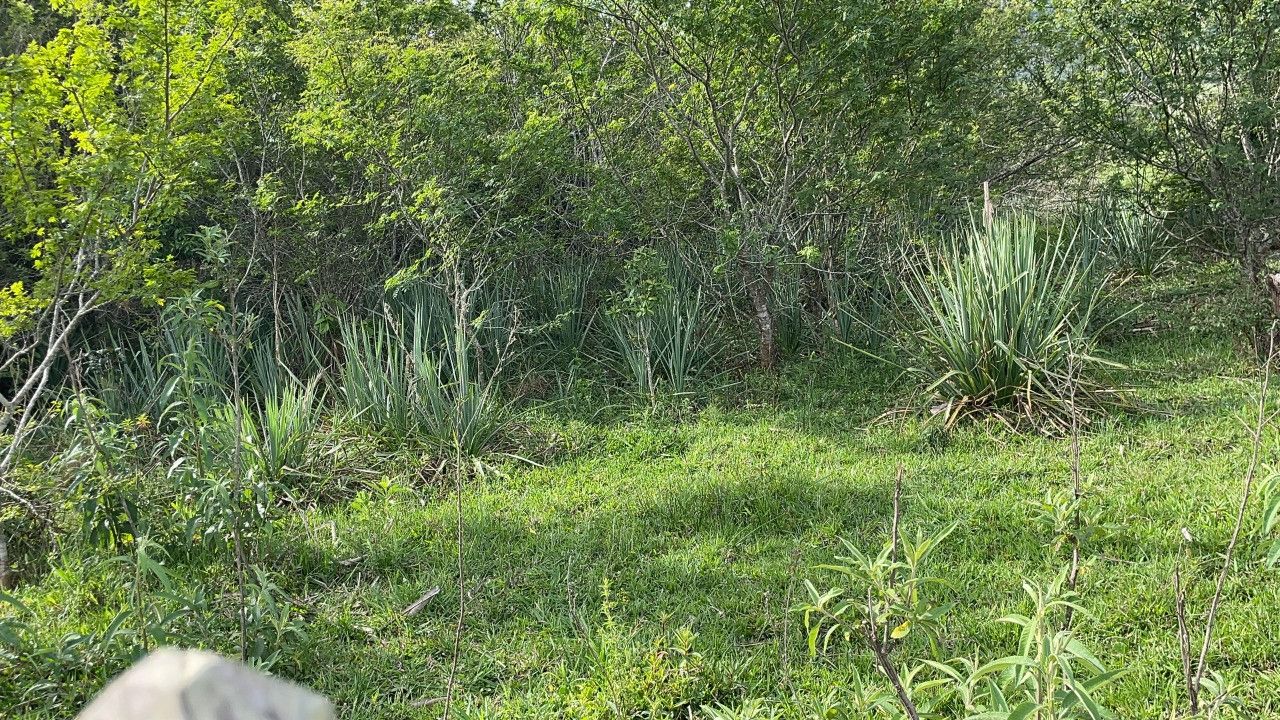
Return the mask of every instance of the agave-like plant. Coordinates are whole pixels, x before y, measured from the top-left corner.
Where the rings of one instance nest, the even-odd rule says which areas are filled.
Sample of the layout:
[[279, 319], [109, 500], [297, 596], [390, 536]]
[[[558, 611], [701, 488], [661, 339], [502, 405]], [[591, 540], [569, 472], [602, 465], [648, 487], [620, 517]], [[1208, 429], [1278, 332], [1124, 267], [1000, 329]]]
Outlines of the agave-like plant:
[[342, 339], [343, 361], [339, 370], [339, 386], [348, 411], [359, 420], [374, 426], [398, 439], [404, 439], [412, 433], [415, 425], [412, 408], [412, 370], [404, 348], [394, 333], [387, 318], [377, 317], [370, 321], [344, 319], [339, 327]]
[[296, 294], [285, 295], [282, 305], [284, 335], [280, 352], [288, 366], [296, 368], [299, 376], [304, 377], [323, 376], [332, 367], [333, 359], [325, 341], [329, 326], [318, 302], [308, 302]]
[[712, 356], [708, 348], [703, 326], [705, 310], [701, 291], [675, 290], [654, 308], [657, 361], [664, 377], [676, 393], [686, 392], [692, 379], [707, 366]]
[[471, 331], [478, 325], [466, 319], [470, 314], [464, 307], [460, 314], [428, 293], [420, 304], [407, 303], [398, 310], [366, 321], [351, 319], [342, 321], [343, 361], [339, 370], [339, 385], [349, 414], [402, 441], [417, 437], [443, 450], [455, 450], [466, 457], [478, 457], [490, 444], [502, 426], [503, 408], [497, 397], [497, 378], [501, 371], [502, 357], [495, 357], [483, 378], [474, 365], [477, 342]]
[[1159, 223], [1151, 217], [1131, 209], [1122, 209], [1109, 214], [1103, 237], [1103, 251], [1116, 266], [1140, 275], [1153, 275], [1167, 264], [1173, 251]]
[[170, 402], [177, 379], [170, 370], [162, 353], [157, 351], [144, 341], [136, 342], [113, 334], [110, 339], [116, 350], [106, 366], [102, 377], [97, 380], [95, 390], [108, 413], [115, 418], [136, 418], [144, 416], [154, 421], [162, 415]]
[[923, 262], [912, 266], [907, 289], [909, 305], [920, 321], [913, 348], [936, 412], [945, 414], [947, 425], [977, 413], [992, 413], [1007, 421], [1022, 418], [1062, 424], [1069, 416], [1068, 394], [1082, 401], [1101, 396], [1099, 389], [1081, 380], [1079, 372], [1099, 363], [1092, 353], [1096, 331], [1090, 324], [1100, 290], [1089, 263], [1080, 262], [1075, 243], [1063, 230], [1040, 238], [1035, 218], [1023, 214], [997, 218], [988, 228], [972, 223], [968, 231], [948, 242], [941, 253], [928, 253]]
[[672, 392], [679, 394], [687, 391], [692, 380], [708, 367], [715, 355], [705, 331], [705, 325], [708, 313], [701, 291], [694, 289], [692, 279], [677, 266], [668, 265], [666, 278], [652, 288], [652, 295], [639, 302], [622, 302], [603, 316], [603, 323], [612, 345], [612, 354], [620, 373], [632, 381], [637, 391], [652, 397], [657, 390], [658, 382], [666, 381]]
[[831, 273], [825, 280], [829, 317], [838, 338], [842, 343], [859, 346], [874, 351], [887, 335], [883, 327], [890, 294], [889, 279], [880, 261], [866, 252], [863, 242], [845, 247], [840, 268]]
[[612, 348], [611, 358], [619, 374], [630, 380], [637, 392], [648, 395], [654, 391], [656, 382], [653, 364], [653, 319], [650, 312], [629, 312], [620, 308], [614, 308], [603, 314], [603, 324]]
[[467, 324], [461, 319], [455, 319], [452, 331], [443, 345], [434, 350], [415, 336], [411, 366], [415, 371], [415, 387], [414, 406], [426, 438], [440, 450], [452, 450], [463, 458], [473, 458], [482, 454], [491, 444], [502, 427], [504, 410], [497, 396], [497, 380], [500, 375], [504, 349], [495, 350], [495, 366], [487, 378], [482, 378], [473, 367], [472, 358], [477, 341], [467, 332]]
[[773, 316], [775, 327], [775, 337], [778, 348], [784, 356], [790, 356], [799, 351], [806, 339], [806, 322], [800, 265], [793, 263], [787, 263], [777, 268], [772, 286]]
[[318, 387], [319, 378], [306, 383], [294, 379], [281, 383], [276, 393], [264, 396], [252, 428], [251, 440], [254, 458], [264, 476], [275, 482], [281, 482], [290, 474], [300, 472], [306, 460], [306, 454], [319, 423], [321, 403]]
[[591, 263], [572, 262], [559, 265], [537, 277], [532, 284], [530, 290], [532, 305], [536, 312], [540, 338], [543, 344], [553, 355], [571, 357], [580, 352], [585, 344], [593, 317], [588, 311], [588, 292], [595, 265]]

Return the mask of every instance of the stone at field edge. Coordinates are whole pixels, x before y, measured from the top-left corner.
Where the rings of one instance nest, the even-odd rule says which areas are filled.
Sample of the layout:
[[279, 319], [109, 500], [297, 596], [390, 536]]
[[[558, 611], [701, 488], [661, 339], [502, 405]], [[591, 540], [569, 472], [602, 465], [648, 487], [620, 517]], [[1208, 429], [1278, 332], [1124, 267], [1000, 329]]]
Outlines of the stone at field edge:
[[115, 679], [77, 716], [77, 720], [334, 720], [333, 708], [327, 699], [299, 685], [270, 676], [210, 652], [163, 648], [152, 653]]

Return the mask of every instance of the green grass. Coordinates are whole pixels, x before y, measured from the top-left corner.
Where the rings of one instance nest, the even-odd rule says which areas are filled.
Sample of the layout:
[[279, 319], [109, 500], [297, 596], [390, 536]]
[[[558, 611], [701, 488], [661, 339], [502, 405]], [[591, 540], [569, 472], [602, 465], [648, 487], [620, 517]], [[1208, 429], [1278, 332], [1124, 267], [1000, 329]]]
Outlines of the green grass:
[[[1066, 561], [1052, 555], [1027, 503], [1069, 483], [1068, 441], [1005, 431], [995, 424], [966, 425], [947, 435], [920, 419], [884, 419], [885, 410], [905, 405], [912, 388], [892, 371], [855, 356], [830, 356], [793, 363], [775, 377], [751, 376], [698, 405], [640, 411], [608, 402], [602, 387], [583, 383], [566, 399], [525, 413], [519, 438], [538, 466], [511, 460], [498, 472], [468, 481], [463, 499], [467, 618], [461, 646], [457, 717], [606, 717], [609, 699], [629, 709], [670, 702], [735, 707], [752, 698], [783, 699], [788, 718], [851, 702], [857, 677], [876, 684], [869, 656], [857, 646], [810, 658], [800, 617], [788, 610], [803, 601], [802, 579], [831, 583], [815, 566], [831, 560], [842, 536], [870, 549], [880, 545], [889, 525], [895, 468], [905, 467], [905, 529], [959, 526], [934, 558], [934, 570], [953, 584], [942, 596], [956, 603], [942, 633], [947, 654], [997, 657], [1014, 651], [1015, 631], [992, 621], [1026, 606], [1023, 578], [1049, 579]], [[1100, 510], [1121, 529], [1086, 551], [1079, 635], [1107, 666], [1129, 670], [1102, 697], [1124, 719], [1166, 718], [1182, 698], [1171, 576], [1180, 557], [1179, 528], [1186, 526], [1195, 539], [1188, 606], [1198, 628], [1231, 526], [1249, 447], [1245, 425], [1258, 374], [1221, 300], [1235, 288], [1229, 270], [1212, 268], [1127, 288], [1123, 298], [1149, 304], [1108, 331], [1103, 347], [1139, 385], [1131, 412], [1094, 421], [1083, 441], [1083, 472]], [[273, 670], [328, 694], [349, 718], [427, 718], [440, 716], [457, 612], [453, 498], [446, 482], [419, 476], [415, 458], [353, 448], [335, 472], [362, 489], [353, 496], [292, 512], [264, 539], [264, 552], [304, 622], [306, 638], [289, 645]], [[1236, 683], [1243, 718], [1280, 717], [1280, 573], [1258, 569], [1249, 537], [1227, 587], [1211, 664]], [[19, 591], [44, 639], [99, 630], [119, 608], [118, 569], [73, 549], [42, 580]], [[18, 707], [34, 716], [58, 715], [54, 696], [69, 704], [100, 686], [105, 669], [57, 666], [49, 681], [65, 685], [28, 694]], [[237, 640], [233, 619], [215, 616], [199, 627], [206, 645], [233, 653]], [[230, 594], [226, 568], [194, 563], [173, 570], [188, 586], [206, 582]], [[434, 585], [442, 591], [412, 618], [401, 611]], [[1264, 460], [1275, 461], [1275, 433], [1269, 435]], [[11, 667], [9, 681], [37, 670]], [[924, 650], [907, 645], [902, 659]]]

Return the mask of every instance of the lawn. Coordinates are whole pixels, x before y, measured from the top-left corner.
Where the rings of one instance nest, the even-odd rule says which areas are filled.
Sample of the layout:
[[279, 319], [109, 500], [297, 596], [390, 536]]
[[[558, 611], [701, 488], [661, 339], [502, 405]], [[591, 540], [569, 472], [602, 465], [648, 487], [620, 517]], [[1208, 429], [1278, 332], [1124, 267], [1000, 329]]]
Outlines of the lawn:
[[[837, 579], [816, 566], [832, 561], [844, 540], [877, 551], [889, 530], [895, 474], [903, 472], [903, 532], [956, 526], [931, 565], [949, 584], [936, 590], [939, 602], [953, 602], [936, 653], [990, 660], [1016, 651], [1016, 629], [995, 620], [1029, 608], [1023, 581], [1051, 581], [1069, 562], [1032, 508], [1048, 491], [1070, 486], [1070, 441], [978, 423], [945, 432], [925, 418], [885, 412], [911, 403], [913, 389], [895, 368], [857, 354], [834, 350], [790, 361], [780, 373], [727, 382], [693, 400], [643, 409], [600, 382], [578, 382], [558, 399], [525, 410], [515, 428], [511, 455], [497, 455], [461, 492], [465, 610], [457, 673], [455, 717], [699, 717], [722, 705], [725, 717], [869, 717], [861, 705], [885, 687], [863, 645], [842, 643], [811, 656], [797, 606], [806, 600], [805, 579], [824, 589]], [[1232, 318], [1233, 271], [1224, 266], [1128, 285], [1112, 309], [1139, 306], [1112, 326], [1102, 347], [1134, 389], [1125, 410], [1094, 418], [1081, 439], [1081, 467], [1091, 505], [1114, 529], [1085, 546], [1077, 636], [1107, 667], [1126, 671], [1100, 695], [1121, 719], [1168, 718], [1184, 702], [1171, 577], [1179, 565], [1188, 579], [1188, 612], [1198, 633], [1230, 532], [1250, 451], [1248, 419], [1255, 407], [1260, 375]], [[282, 649], [272, 670], [324, 692], [348, 718], [424, 718], [441, 716], [458, 617], [454, 476], [423, 471], [418, 457], [354, 441], [340, 444], [330, 460], [337, 497], [300, 505], [261, 540], [293, 615], [276, 625]], [[1263, 551], [1255, 532], [1262, 504], [1253, 502], [1209, 656], [1240, 704], [1221, 716], [1280, 717], [1280, 576], [1256, 562]], [[70, 551], [41, 581], [18, 591], [44, 638], [99, 632], [121, 607], [124, 581], [117, 566]], [[109, 667], [89, 664], [48, 678], [48, 686], [25, 690], [18, 714], [59, 714], [99, 686]], [[198, 564], [173, 570], [178, 583], [215, 583], [230, 592], [228, 567]], [[203, 644], [230, 651], [237, 646], [233, 618], [203, 620]], [[925, 643], [908, 641], [896, 657], [905, 667], [932, 653]], [[1264, 472], [1276, 460], [1275, 432], [1263, 444]], [[412, 616], [403, 610], [436, 586], [440, 591]], [[38, 669], [11, 671], [10, 688]]]

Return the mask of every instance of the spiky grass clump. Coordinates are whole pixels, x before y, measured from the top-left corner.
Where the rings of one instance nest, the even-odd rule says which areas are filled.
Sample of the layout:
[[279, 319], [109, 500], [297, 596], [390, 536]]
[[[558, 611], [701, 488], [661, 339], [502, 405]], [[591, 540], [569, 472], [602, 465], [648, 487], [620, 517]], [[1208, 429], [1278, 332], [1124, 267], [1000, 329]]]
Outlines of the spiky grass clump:
[[603, 315], [603, 324], [610, 344], [611, 358], [620, 375], [631, 381], [637, 391], [653, 398], [662, 383], [675, 395], [687, 392], [695, 378], [706, 371], [717, 354], [706, 332], [709, 312], [701, 291], [679, 257], [663, 259], [651, 254], [637, 254], [628, 267], [627, 293], [615, 299], [614, 306]]
[[590, 285], [595, 269], [592, 263], [570, 263], [566, 262], [536, 277], [530, 287], [530, 298], [540, 344], [551, 356], [559, 358], [576, 357], [584, 348], [592, 324], [593, 316], [588, 305]]
[[1151, 217], [1132, 209], [1121, 209], [1110, 215], [1103, 238], [1103, 251], [1117, 267], [1145, 276], [1150, 276], [1165, 268], [1173, 251], [1159, 222]]
[[491, 444], [502, 425], [503, 409], [496, 393], [501, 362], [484, 378], [474, 369], [475, 340], [466, 330], [474, 324], [449, 316], [450, 307], [434, 302], [410, 304], [402, 311], [379, 316], [370, 321], [347, 320], [342, 323], [343, 361], [339, 370], [341, 393], [350, 415], [401, 441], [417, 437], [443, 450], [454, 450], [466, 457], [478, 457]]
[[913, 349], [936, 413], [944, 415], [948, 425], [972, 415], [991, 414], [1013, 425], [1020, 419], [1060, 426], [1068, 422], [1075, 402], [1087, 403], [1100, 396], [1101, 390], [1080, 376], [1099, 361], [1092, 354], [1095, 332], [1090, 323], [1099, 290], [1088, 262], [1080, 262], [1077, 245], [1061, 231], [1041, 238], [1035, 219], [1028, 216], [1011, 216], [996, 220], [988, 229], [972, 223], [969, 229], [946, 244], [942, 253], [931, 254], [913, 269], [907, 289], [909, 305], [920, 321]]
[[830, 322], [840, 343], [876, 350], [887, 335], [885, 324], [887, 317], [886, 309], [892, 294], [890, 279], [880, 258], [867, 252], [864, 239], [857, 244], [845, 247], [839, 269], [829, 274], [825, 281], [828, 299]]
[[249, 414], [251, 445], [254, 458], [265, 476], [276, 482], [281, 482], [290, 474], [300, 473], [305, 464], [308, 449], [319, 426], [323, 399], [319, 387], [319, 377], [305, 383], [292, 378], [288, 381], [281, 383], [276, 393], [263, 397], [259, 410], [256, 414]]

